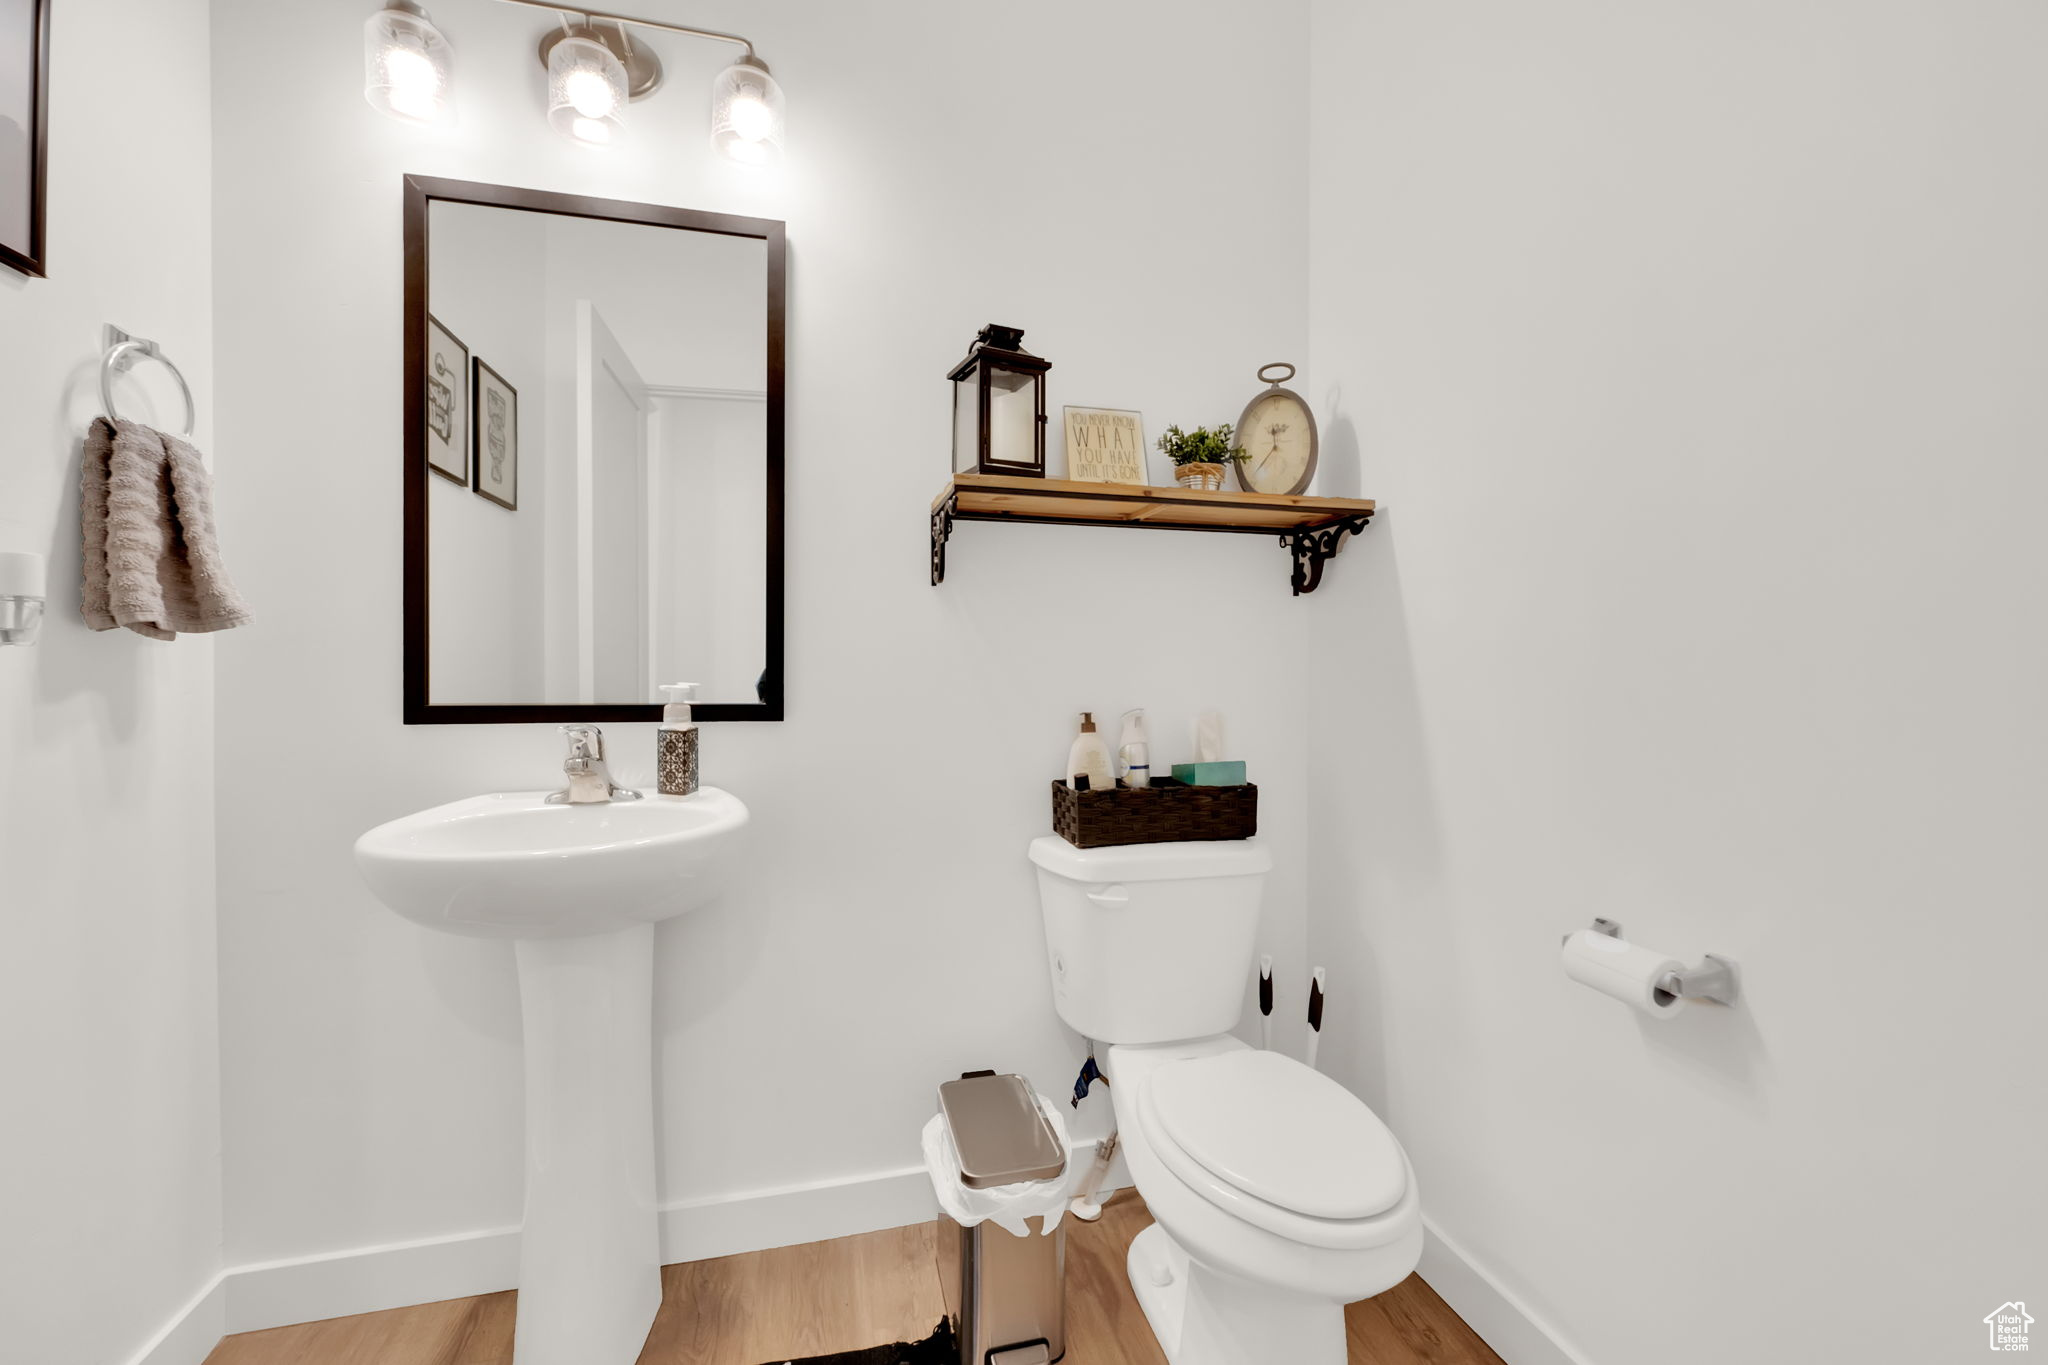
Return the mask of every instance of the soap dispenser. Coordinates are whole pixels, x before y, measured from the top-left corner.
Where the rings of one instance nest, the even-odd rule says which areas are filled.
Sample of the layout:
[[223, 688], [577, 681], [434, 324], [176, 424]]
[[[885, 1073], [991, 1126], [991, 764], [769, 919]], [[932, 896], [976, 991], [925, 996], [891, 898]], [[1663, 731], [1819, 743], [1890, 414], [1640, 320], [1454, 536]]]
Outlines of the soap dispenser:
[[698, 728], [692, 718], [692, 704], [699, 685], [692, 683], [677, 683], [660, 687], [668, 698], [658, 736], [658, 790], [664, 796], [685, 796], [695, 793], [699, 787]]
[[1115, 789], [1109, 753], [1098, 732], [1092, 712], [1082, 712], [1079, 732], [1070, 749], [1066, 772], [1067, 785], [1076, 789], [1083, 789], [1079, 779], [1086, 778], [1088, 790], [1105, 791]]

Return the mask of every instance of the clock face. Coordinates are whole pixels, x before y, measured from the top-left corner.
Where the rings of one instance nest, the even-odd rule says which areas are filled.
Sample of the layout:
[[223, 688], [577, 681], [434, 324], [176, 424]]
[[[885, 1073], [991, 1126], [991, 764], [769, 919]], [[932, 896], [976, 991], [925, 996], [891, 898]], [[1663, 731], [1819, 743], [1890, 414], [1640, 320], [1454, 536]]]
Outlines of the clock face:
[[1313, 417], [1299, 397], [1287, 390], [1274, 389], [1257, 396], [1244, 412], [1235, 437], [1247, 454], [1238, 467], [1240, 484], [1248, 490], [1261, 493], [1298, 494], [1305, 489], [1314, 470], [1317, 442]]

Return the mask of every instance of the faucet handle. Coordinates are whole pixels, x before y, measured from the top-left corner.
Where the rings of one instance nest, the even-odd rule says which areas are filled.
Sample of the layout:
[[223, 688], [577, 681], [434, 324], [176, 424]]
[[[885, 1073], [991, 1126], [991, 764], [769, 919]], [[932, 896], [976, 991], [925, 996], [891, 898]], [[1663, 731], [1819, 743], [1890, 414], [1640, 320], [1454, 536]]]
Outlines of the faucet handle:
[[601, 760], [605, 754], [601, 729], [595, 725], [571, 724], [560, 726], [559, 731], [568, 741], [568, 759]]

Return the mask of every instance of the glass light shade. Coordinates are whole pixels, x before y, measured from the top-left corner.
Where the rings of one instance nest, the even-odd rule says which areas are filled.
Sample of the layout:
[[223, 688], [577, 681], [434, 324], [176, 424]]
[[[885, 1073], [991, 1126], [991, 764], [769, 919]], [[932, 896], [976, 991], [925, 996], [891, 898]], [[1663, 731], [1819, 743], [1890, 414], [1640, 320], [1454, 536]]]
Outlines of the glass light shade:
[[422, 11], [388, 8], [370, 16], [365, 25], [365, 98], [373, 107], [396, 118], [419, 123], [441, 122], [449, 112], [450, 70], [450, 46]]
[[556, 130], [576, 140], [601, 145], [615, 141], [622, 128], [622, 115], [628, 100], [627, 74], [623, 63], [609, 48], [594, 38], [580, 35], [562, 38], [549, 53], [549, 122]]
[[749, 165], [773, 165], [781, 160], [784, 138], [784, 95], [766, 68], [750, 55], [724, 69], [713, 83], [710, 136], [714, 148], [729, 159]]
[[0, 645], [31, 646], [38, 642], [46, 600], [40, 596], [0, 596]]

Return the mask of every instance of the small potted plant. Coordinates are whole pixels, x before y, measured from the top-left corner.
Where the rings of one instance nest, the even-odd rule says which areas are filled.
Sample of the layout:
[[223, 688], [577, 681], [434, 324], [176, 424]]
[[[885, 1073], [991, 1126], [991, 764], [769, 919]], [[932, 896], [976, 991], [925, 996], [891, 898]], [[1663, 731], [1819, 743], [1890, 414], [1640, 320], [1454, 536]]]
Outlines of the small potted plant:
[[1182, 487], [1215, 492], [1223, 487], [1225, 465], [1246, 459], [1244, 447], [1233, 445], [1234, 433], [1232, 425], [1225, 423], [1214, 429], [1200, 427], [1186, 433], [1176, 425], [1169, 426], [1155, 445], [1174, 463], [1176, 480]]

